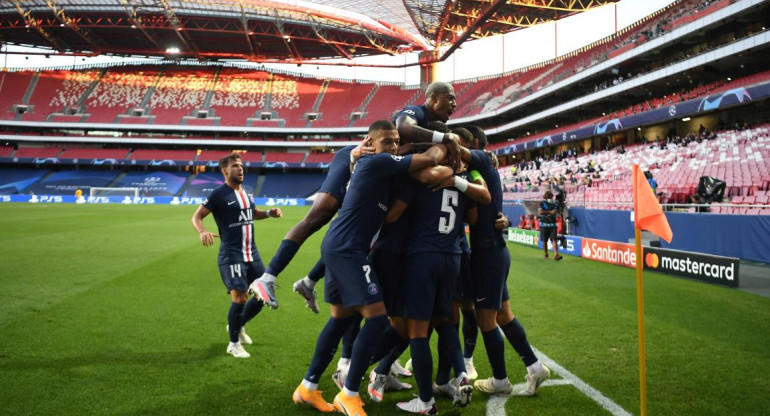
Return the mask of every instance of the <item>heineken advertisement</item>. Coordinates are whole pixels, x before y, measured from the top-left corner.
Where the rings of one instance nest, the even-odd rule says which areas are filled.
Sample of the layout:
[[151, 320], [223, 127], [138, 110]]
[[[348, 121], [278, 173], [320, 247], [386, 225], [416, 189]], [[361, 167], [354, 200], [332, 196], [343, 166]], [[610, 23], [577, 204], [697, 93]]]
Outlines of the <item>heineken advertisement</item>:
[[538, 247], [539, 237], [539, 231], [528, 230], [517, 228], [508, 228], [508, 241], [534, 247]]

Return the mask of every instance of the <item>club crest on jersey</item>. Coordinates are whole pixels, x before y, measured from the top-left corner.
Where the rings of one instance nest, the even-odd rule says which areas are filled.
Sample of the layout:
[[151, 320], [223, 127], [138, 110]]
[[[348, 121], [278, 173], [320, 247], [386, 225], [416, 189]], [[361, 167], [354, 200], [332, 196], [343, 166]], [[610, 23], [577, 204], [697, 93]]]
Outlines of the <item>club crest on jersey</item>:
[[376, 283], [371, 283], [367, 286], [367, 290], [370, 295], [376, 295], [378, 292], [378, 287]]

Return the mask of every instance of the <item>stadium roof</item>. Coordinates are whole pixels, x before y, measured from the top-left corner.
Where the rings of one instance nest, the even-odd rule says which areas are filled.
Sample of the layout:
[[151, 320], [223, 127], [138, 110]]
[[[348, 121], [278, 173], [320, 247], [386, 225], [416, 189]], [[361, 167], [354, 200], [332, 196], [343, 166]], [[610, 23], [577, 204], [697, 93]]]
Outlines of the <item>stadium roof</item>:
[[433, 60], [442, 59], [467, 39], [491, 36], [557, 19], [618, 0], [312, 0], [61, 0], [5, 0], [0, 3], [0, 42], [50, 48], [61, 54], [110, 54], [132, 56], [173, 56], [202, 59], [242, 59], [259, 62], [300, 63], [309, 60], [401, 53], [450, 46], [443, 56], [433, 55]]

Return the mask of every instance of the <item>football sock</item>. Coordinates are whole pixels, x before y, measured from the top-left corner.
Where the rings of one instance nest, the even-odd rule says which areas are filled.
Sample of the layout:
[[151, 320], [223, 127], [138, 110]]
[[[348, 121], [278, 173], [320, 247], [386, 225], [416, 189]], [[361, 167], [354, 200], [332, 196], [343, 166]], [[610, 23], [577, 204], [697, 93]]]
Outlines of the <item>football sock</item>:
[[356, 314], [351, 318], [352, 322], [350, 326], [343, 335], [342, 342], [342, 346], [341, 357], [344, 358], [350, 359], [352, 355], [353, 351], [353, 345], [360, 331], [361, 327], [360, 323], [363, 318], [360, 314]]
[[395, 362], [403, 353], [409, 346], [409, 340], [398, 337], [400, 338], [400, 342], [393, 347], [384, 358], [380, 360], [378, 365], [375, 371], [378, 374], [382, 374], [386, 375], [390, 373], [390, 369]]
[[384, 362], [389, 360], [391, 351], [398, 346], [408, 340], [403, 339], [395, 329], [390, 325], [385, 331], [375, 349], [375, 351], [371, 359], [371, 364], [379, 362], [380, 363], [375, 370], [376, 373], [381, 374], [388, 374], [392, 361], [388, 364]]
[[302, 384], [304, 387], [311, 391], [317, 390], [318, 388], [318, 383], [314, 383], [303, 379]]
[[444, 350], [456, 376], [466, 372], [465, 363], [463, 359], [463, 356], [458, 334], [456, 328], [448, 322], [444, 321], [439, 323], [434, 327], [439, 337], [438, 340], [438, 346], [439, 350]]
[[433, 361], [428, 338], [412, 338], [410, 342], [413, 370], [413, 374], [418, 387], [419, 399], [425, 402], [430, 401], [433, 396], [432, 387], [432, 383]]
[[266, 272], [271, 275], [276, 276], [280, 274], [293, 258], [299, 249], [300, 245], [295, 242], [287, 239], [283, 239], [278, 249], [268, 265]]
[[338, 318], [330, 317], [317, 339], [314, 354], [304, 380], [316, 383], [319, 381], [320, 377], [328, 366], [337, 350], [337, 346], [344, 333], [353, 322], [353, 318]]
[[390, 324], [386, 315], [381, 315], [375, 317], [367, 318], [359, 333], [353, 345], [353, 350], [347, 380], [346, 378], [345, 387], [354, 392], [358, 392], [361, 381], [368, 367], [369, 360], [373, 352], [383, 333]]
[[231, 302], [231, 306], [228, 313], [229, 336], [230, 342], [235, 343], [239, 342], [239, 335], [242, 325], [242, 315], [244, 308], [244, 304], [234, 303], [236, 302]]
[[464, 341], [464, 358], [472, 358], [475, 350], [478, 333], [478, 326], [475, 309], [468, 310], [461, 310], [463, 318], [462, 328]]
[[264, 303], [260, 300], [253, 296], [245, 305], [242, 312], [241, 326], [243, 326], [252, 319], [263, 309]]
[[437, 365], [435, 383], [440, 386], [445, 384], [449, 382], [451, 370], [451, 364], [448, 357], [446, 352], [441, 348], [439, 347], [437, 352], [438, 354], [438, 361]]
[[515, 317], [514, 320], [507, 324], [501, 327], [502, 330], [509, 342], [516, 351], [526, 366], [529, 366], [538, 361], [538, 360], [531, 347], [527, 339], [524, 329]]
[[482, 336], [487, 353], [494, 378], [501, 380], [507, 378], [507, 373], [505, 364], [504, 351], [505, 346], [503, 338], [497, 326], [491, 330], [486, 332], [482, 331]]
[[[310, 271], [307, 276], [304, 280], [306, 285], [312, 288], [320, 279], [324, 277], [325, 273], [325, 265], [321, 259], [319, 259]], [[309, 280], [313, 282], [311, 286], [307, 280]]]

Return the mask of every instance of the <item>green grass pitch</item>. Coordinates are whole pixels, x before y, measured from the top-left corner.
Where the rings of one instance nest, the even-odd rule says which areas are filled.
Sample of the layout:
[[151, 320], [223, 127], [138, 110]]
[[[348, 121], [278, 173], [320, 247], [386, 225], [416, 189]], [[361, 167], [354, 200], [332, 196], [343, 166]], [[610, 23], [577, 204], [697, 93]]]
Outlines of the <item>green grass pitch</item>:
[[[189, 221], [195, 206], [41, 205], [3, 203], [0, 212], [0, 414], [71, 415], [314, 415], [315, 410], [295, 407], [290, 397], [309, 364], [317, 334], [329, 315], [325, 304], [319, 316], [311, 313], [290, 286], [317, 261], [323, 231], [309, 239], [279, 279], [279, 310], [265, 310], [246, 327], [256, 344], [247, 347], [253, 358], [241, 361], [226, 355], [226, 315], [230, 302], [216, 270], [216, 247], [203, 248]], [[770, 299], [722, 287], [647, 272], [645, 283], [649, 415], [770, 415]], [[568, 257], [560, 262], [542, 260], [540, 251], [511, 244], [512, 262], [509, 284], [513, 308], [526, 329], [532, 345], [628, 412], [639, 414], [634, 270]], [[543, 387], [535, 398], [511, 398], [503, 405], [508, 415], [595, 415], [608, 413], [570, 384]], [[285, 233], [308, 209], [284, 208], [284, 218], [256, 222], [256, 237], [263, 260], [268, 261]], [[445, 398], [438, 401], [441, 414], [486, 415], [487, 397], [477, 391], [470, 407], [457, 410]], [[385, 403], [365, 406], [370, 415], [398, 415], [394, 402], [411, 398], [413, 392], [386, 393]], [[506, 348], [509, 376], [515, 384], [523, 381], [525, 368], [510, 346]], [[479, 338], [475, 361], [482, 376], [490, 376], [483, 345]], [[336, 392], [328, 371], [320, 385], [329, 401]], [[206, 225], [214, 231], [213, 219], [207, 218]]]

